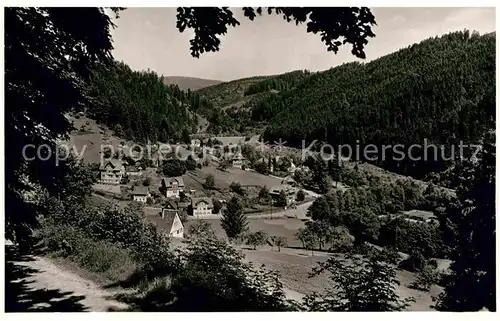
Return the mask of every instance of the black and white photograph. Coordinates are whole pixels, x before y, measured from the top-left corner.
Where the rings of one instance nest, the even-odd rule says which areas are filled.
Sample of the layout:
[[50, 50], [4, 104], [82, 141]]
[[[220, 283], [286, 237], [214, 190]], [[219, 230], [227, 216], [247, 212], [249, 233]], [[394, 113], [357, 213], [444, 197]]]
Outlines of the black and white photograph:
[[36, 312], [496, 312], [496, 253], [495, 184], [496, 158], [496, 10], [494, 6], [430, 7], [404, 6], [316, 6], [265, 7], [251, 6], [210, 7], [209, 2], [183, 8], [167, 1], [103, 7], [92, 2], [69, 6], [61, 2], [44, 6], [3, 6], [3, 69], [2, 176], [4, 316]]

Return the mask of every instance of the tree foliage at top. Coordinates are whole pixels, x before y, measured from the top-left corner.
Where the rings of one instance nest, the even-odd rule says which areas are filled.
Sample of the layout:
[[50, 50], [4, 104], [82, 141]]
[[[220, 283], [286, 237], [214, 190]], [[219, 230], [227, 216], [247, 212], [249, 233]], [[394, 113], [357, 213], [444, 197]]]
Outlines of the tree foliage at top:
[[[266, 9], [269, 15], [274, 14], [282, 16], [285, 21], [293, 22], [297, 25], [306, 23], [308, 33], [321, 34], [321, 41], [325, 43], [328, 51], [338, 52], [340, 46], [348, 44], [352, 46], [351, 53], [360, 58], [365, 58], [364, 48], [370, 38], [375, 36], [371, 27], [375, 25], [375, 18], [368, 7], [334, 7], [330, 8], [302, 7], [270, 7]], [[234, 27], [240, 24], [228, 7], [179, 7], [177, 11], [177, 27], [181, 33], [187, 28], [194, 30], [194, 38], [190, 40], [192, 57], [198, 57], [205, 52], [215, 52], [219, 50], [221, 42], [219, 37], [226, 34], [229, 27]], [[242, 7], [244, 16], [253, 21], [257, 16], [262, 14], [263, 8]]]

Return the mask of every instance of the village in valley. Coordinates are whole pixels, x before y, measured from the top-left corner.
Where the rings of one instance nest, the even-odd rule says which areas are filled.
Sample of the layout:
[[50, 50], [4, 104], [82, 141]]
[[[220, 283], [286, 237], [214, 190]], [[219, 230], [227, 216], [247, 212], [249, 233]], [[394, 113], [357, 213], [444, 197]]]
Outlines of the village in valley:
[[[96, 176], [91, 199], [99, 206], [118, 206], [124, 208], [132, 204], [170, 240], [173, 246], [184, 246], [184, 242], [192, 237], [201, 221], [208, 223], [219, 238], [228, 238], [220, 223], [227, 204], [234, 196], [240, 200], [249, 225], [248, 237], [234, 244], [246, 255], [246, 261], [264, 265], [281, 272], [288, 297], [298, 300], [311, 291], [320, 291], [329, 282], [326, 278], [308, 279], [308, 271], [317, 263], [329, 258], [316, 241], [308, 244], [307, 223], [311, 221], [310, 208], [314, 201], [324, 193], [318, 186], [314, 171], [314, 163], [307, 159], [302, 160], [302, 151], [275, 143], [262, 143], [259, 136], [218, 136], [206, 134], [193, 134], [188, 141], [164, 145], [163, 153], [159, 143], [145, 146], [116, 137], [112, 131], [81, 113], [71, 118], [75, 128], [71, 136], [71, 142], [78, 151], [85, 149], [83, 160], [91, 165]], [[357, 176], [374, 178], [381, 186], [391, 186], [392, 182], [408, 182], [420, 190], [428, 190], [428, 184], [389, 172], [368, 164], [353, 162], [344, 159], [340, 162], [346, 176], [336, 181], [328, 177], [326, 189], [333, 194], [347, 192], [351, 187], [345, 183], [350, 181], [357, 187]], [[431, 210], [413, 209], [392, 214], [379, 215], [379, 219], [393, 219], [398, 216], [409, 222], [421, 224], [433, 224], [437, 219]], [[430, 295], [439, 291], [439, 287], [433, 287], [425, 296], [409, 286], [416, 280], [412, 273], [403, 273], [399, 276], [405, 286], [400, 288], [406, 298], [418, 294], [419, 300], [413, 305], [416, 310], [432, 301]], [[352, 243], [352, 237], [341, 228], [340, 233], [343, 244]], [[439, 259], [438, 269], [445, 270], [449, 265], [449, 261]], [[296, 268], [290, 269], [290, 264], [295, 261]], [[326, 243], [322, 246], [339, 246]]]
[[[5, 7], [5, 118], [5, 250], [6, 308], [10, 312], [46, 311], [244, 312], [253, 311], [496, 311], [495, 266], [496, 54], [495, 9], [486, 8], [248, 7], [107, 8]], [[241, 33], [226, 38], [226, 31], [241, 24]]]
[[[309, 205], [318, 194], [301, 187], [294, 179], [296, 172], [303, 176], [310, 173], [310, 169], [305, 165], [297, 166], [299, 156], [280, 150], [281, 146], [266, 145], [258, 141], [258, 137], [220, 137], [205, 135], [195, 135], [191, 141], [183, 144], [177, 143], [167, 153], [157, 149], [160, 144], [147, 147], [152, 151], [148, 156], [146, 146], [140, 147], [143, 151], [142, 156], [124, 144], [118, 146], [113, 155], [105, 149], [102, 154], [103, 158], [98, 170], [98, 180], [94, 187], [94, 197], [109, 200], [125, 206], [132, 202], [142, 205], [145, 215], [158, 225], [166, 235], [178, 238], [184, 238], [184, 226], [190, 219], [220, 219], [228, 199], [235, 195], [243, 198], [245, 206], [244, 212], [250, 218], [272, 218], [285, 217], [298, 220], [307, 220], [304, 204]], [[163, 168], [172, 163], [181, 167], [173, 169], [174, 173], [164, 173]], [[84, 118], [74, 119], [79, 123], [90, 122]], [[75, 136], [81, 139], [85, 132]], [[263, 170], [260, 163], [266, 165]], [[87, 125], [86, 131], [91, 128]]]

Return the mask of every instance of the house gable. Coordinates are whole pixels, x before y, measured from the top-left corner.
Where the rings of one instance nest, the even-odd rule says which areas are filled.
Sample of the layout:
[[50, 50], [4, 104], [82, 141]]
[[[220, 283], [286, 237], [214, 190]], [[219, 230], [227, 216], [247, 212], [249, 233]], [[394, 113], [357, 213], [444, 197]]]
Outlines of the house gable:
[[169, 234], [172, 234], [180, 229], [183, 229], [183, 225], [181, 220], [180, 219], [178, 214], [176, 212], [175, 215], [173, 219], [172, 224], [169, 231]]

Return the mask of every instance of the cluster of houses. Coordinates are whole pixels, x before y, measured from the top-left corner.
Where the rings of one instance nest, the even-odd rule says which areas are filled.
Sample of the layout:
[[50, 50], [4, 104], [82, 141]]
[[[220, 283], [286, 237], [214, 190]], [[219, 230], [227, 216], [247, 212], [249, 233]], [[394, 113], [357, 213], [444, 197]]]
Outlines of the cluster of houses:
[[[158, 227], [168, 235], [173, 237], [184, 238], [184, 228], [179, 215], [183, 212], [188, 213], [194, 217], [202, 218], [213, 214], [214, 206], [213, 200], [209, 197], [192, 197], [186, 198], [182, 196], [192, 196], [194, 191], [186, 191], [186, 186], [182, 177], [166, 177], [161, 179], [161, 186], [158, 191], [167, 199], [160, 213], [152, 218]], [[103, 184], [116, 185], [120, 185], [125, 177], [131, 178], [136, 177], [141, 177], [143, 174], [143, 168], [136, 166], [130, 166], [119, 159], [110, 159], [101, 165], [100, 170], [100, 182]], [[286, 196], [287, 206], [295, 206], [296, 195], [298, 190], [291, 176], [298, 169], [292, 162], [288, 170], [290, 175], [282, 180], [281, 185], [273, 186], [269, 191], [270, 196], [277, 201], [283, 191]], [[134, 202], [146, 203], [152, 197], [150, 188], [146, 186], [134, 186], [131, 192], [131, 197]], [[247, 161], [240, 152], [229, 155], [227, 159], [234, 168], [244, 169], [247, 164]], [[193, 139], [191, 145], [196, 148], [200, 148], [201, 144], [200, 139]]]

